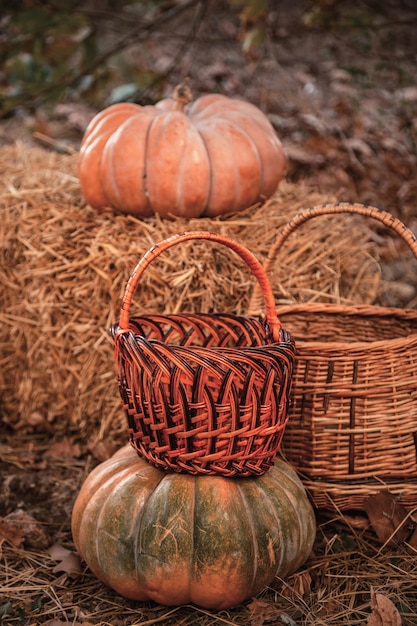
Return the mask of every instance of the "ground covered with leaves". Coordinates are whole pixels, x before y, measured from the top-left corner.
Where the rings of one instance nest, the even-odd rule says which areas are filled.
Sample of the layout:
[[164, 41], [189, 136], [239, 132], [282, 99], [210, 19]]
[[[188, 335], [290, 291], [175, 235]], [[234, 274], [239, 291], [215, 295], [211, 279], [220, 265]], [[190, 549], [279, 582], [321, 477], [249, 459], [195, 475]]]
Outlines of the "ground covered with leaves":
[[[93, 114], [120, 94], [133, 94], [138, 102], [149, 102], [171, 93], [175, 84], [188, 74], [196, 95], [214, 91], [250, 100], [268, 114], [288, 154], [287, 183], [301, 185], [307, 202], [317, 196], [369, 203], [393, 213], [417, 233], [417, 85], [415, 76], [417, 12], [413, 2], [290, 2], [285, 0], [269, 10], [260, 46], [241, 48], [251, 24], [236, 4], [189, 2], [187, 12], [174, 12], [172, 22], [147, 12], [140, 16], [139, 42], [131, 34], [130, 45], [111, 55], [103, 54], [112, 46], [116, 51], [132, 16], [114, 11], [108, 2], [91, 14], [101, 32], [101, 57], [107, 62], [93, 93], [68, 84], [58, 101], [35, 97], [17, 104], [0, 122], [0, 150], [10, 150], [18, 143], [22, 170], [4, 178], [2, 211], [15, 203], [24, 218], [40, 193], [48, 205], [69, 206], [58, 187], [47, 191], [23, 170], [32, 162], [20, 155], [34, 147], [75, 159], [82, 134]], [[1, 624], [96, 625], [126, 626], [135, 624], [200, 625], [228, 624], [258, 626], [283, 623], [291, 626], [361, 624], [372, 626], [411, 626], [417, 622], [417, 509], [403, 510], [400, 501], [376, 502], [366, 511], [317, 513], [318, 531], [313, 552], [306, 564], [286, 581], [276, 580], [258, 597], [235, 609], [214, 613], [192, 606], [171, 608], [125, 600], [98, 582], [75, 552], [70, 530], [71, 509], [79, 488], [92, 468], [125, 442], [122, 428], [102, 427], [111, 438], [97, 436], [97, 426], [68, 415], [24, 414], [10, 409], [8, 381], [2, 391], [0, 438], [0, 618]], [[378, 264], [391, 289], [383, 291], [383, 304], [413, 308], [417, 306], [416, 260], [388, 234], [375, 229], [369, 239], [378, 246]], [[73, 206], [81, 204], [74, 170], [66, 169], [61, 179], [64, 190], [70, 184]], [[17, 319], [7, 347], [0, 356], [3, 366], [22, 330]], [[7, 265], [2, 269], [2, 287], [10, 289], [10, 274]], [[388, 506], [393, 513], [382, 526], [378, 514]], [[3, 253], [6, 264], [21, 251], [11, 248]], [[27, 374], [21, 392], [31, 396]], [[46, 167], [37, 178], [46, 182]], [[48, 241], [50, 254], [57, 242]], [[148, 25], [159, 19], [155, 31]], [[37, 251], [27, 245], [29, 257]], [[133, 81], [129, 70], [137, 68]]]
[[[72, 505], [77, 489], [96, 460], [67, 439], [53, 446], [33, 436], [22, 442], [18, 449], [2, 445], [2, 474], [7, 476], [2, 485], [2, 512], [12, 511], [1, 520], [0, 529], [2, 544], [2, 565], [1, 588], [3, 602], [0, 607], [2, 623], [13, 624], [44, 623], [54, 626], [73, 624], [129, 625], [134, 624], [250, 624], [256, 626], [266, 624], [341, 624], [348, 619], [350, 624], [391, 624], [414, 625], [417, 613], [415, 590], [417, 586], [416, 548], [412, 549], [404, 540], [409, 538], [409, 530], [399, 539], [392, 535], [383, 544], [364, 516], [336, 515], [331, 519], [321, 519], [314, 550], [305, 567], [285, 581], [277, 579], [261, 596], [236, 609], [214, 613], [192, 606], [169, 608], [150, 603], [136, 603], [122, 598], [98, 582], [76, 555], [71, 539], [69, 524]], [[403, 528], [412, 523], [408, 517]]]
[[167, 607], [125, 600], [98, 582], [77, 556], [71, 538], [69, 522], [73, 503], [78, 487], [97, 460], [66, 439], [52, 446], [44, 440], [32, 436], [13, 448], [3, 444], [1, 470], [4, 478], [2, 488], [2, 519], [0, 525], [2, 570], [0, 585], [2, 600], [0, 615], [3, 624], [94, 625], [124, 626], [137, 624], [196, 625], [206, 626], [220, 624], [261, 626], [269, 624], [310, 625], [368, 624], [372, 626], [382, 626], [394, 624], [410, 626], [416, 623], [417, 610], [416, 599], [417, 579], [416, 548], [407, 543], [413, 522], [408, 516], [401, 528], [407, 532], [398, 539], [395, 532], [384, 542], [380, 540], [364, 515], [336, 515], [329, 519], [319, 518], [319, 526], [313, 553], [300, 571], [284, 581], [277, 579], [261, 595], [234, 609], [212, 612], [193, 606]]

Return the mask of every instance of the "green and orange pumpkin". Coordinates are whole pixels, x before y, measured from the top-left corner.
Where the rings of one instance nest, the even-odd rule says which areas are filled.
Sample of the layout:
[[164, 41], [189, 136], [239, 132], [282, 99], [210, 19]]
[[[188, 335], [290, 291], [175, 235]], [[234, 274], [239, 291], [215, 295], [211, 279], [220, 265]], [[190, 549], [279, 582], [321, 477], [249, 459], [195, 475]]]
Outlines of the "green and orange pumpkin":
[[172, 98], [163, 99], [154, 105], [142, 106], [132, 103], [117, 103], [98, 113], [88, 125], [81, 144], [78, 166], [78, 173], [82, 193], [88, 204], [97, 209], [108, 207], [140, 217], [147, 217], [158, 213], [161, 217], [182, 216], [187, 218], [207, 216], [212, 217], [242, 210], [272, 195], [284, 173], [286, 162], [282, 145], [268, 119], [260, 109], [249, 102], [216, 94], [207, 94], [191, 102], [192, 97], [187, 81], [177, 87]]
[[307, 560], [314, 541], [316, 528], [314, 513], [303, 486], [294, 470], [280, 458], [270, 471], [260, 477], [234, 479], [217, 476], [194, 476], [186, 474], [164, 472], [139, 457], [128, 444], [108, 460], [98, 465], [86, 479], [75, 502], [72, 518], [72, 531], [76, 547], [92, 571], [100, 580], [123, 596], [139, 601], [152, 600], [165, 605], [178, 605], [190, 603], [213, 610], [236, 606], [257, 594], [277, 576], [283, 577], [292, 573]]

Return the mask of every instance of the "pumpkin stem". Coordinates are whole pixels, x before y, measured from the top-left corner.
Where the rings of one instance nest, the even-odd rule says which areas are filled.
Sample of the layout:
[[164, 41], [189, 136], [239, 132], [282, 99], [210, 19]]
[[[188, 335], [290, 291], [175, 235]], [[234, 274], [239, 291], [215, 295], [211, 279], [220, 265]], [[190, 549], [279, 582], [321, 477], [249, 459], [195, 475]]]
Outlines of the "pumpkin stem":
[[186, 77], [183, 82], [176, 86], [173, 93], [173, 98], [175, 101], [175, 110], [180, 111], [184, 110], [185, 106], [191, 102], [193, 98], [192, 92], [190, 86], [190, 81], [189, 77]]

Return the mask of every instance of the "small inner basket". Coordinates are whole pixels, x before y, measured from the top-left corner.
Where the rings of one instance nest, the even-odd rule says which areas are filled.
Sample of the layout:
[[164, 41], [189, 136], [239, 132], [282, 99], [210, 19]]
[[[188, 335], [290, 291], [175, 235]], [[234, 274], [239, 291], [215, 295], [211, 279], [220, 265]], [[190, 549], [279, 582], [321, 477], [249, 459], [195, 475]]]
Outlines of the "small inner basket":
[[[287, 332], [281, 331], [281, 341], [275, 345], [268, 342], [269, 331], [266, 323], [261, 320], [217, 314], [212, 316], [208, 315], [142, 316], [130, 319], [130, 332], [122, 335], [118, 362], [120, 391], [127, 418], [131, 441], [138, 453], [159, 467], [176, 471], [229, 475], [263, 474], [274, 462], [285, 428], [294, 355], [294, 344]], [[117, 324], [112, 327], [113, 337], [117, 331]]]
[[[288, 332], [284, 330], [276, 316], [272, 290], [262, 266], [244, 247], [214, 233], [197, 232], [176, 236], [151, 249], [134, 270], [127, 288], [119, 322], [113, 325], [110, 331], [114, 341], [119, 387], [123, 407], [126, 414], [131, 442], [140, 456], [162, 469], [193, 474], [217, 474], [225, 476], [246, 476], [263, 474], [273, 465], [284, 433], [287, 417], [295, 350], [294, 343]], [[142, 272], [161, 251], [186, 238], [207, 238], [223, 243], [240, 254], [260, 283], [267, 307], [266, 319], [228, 314], [193, 314], [128, 316], [132, 296]]]

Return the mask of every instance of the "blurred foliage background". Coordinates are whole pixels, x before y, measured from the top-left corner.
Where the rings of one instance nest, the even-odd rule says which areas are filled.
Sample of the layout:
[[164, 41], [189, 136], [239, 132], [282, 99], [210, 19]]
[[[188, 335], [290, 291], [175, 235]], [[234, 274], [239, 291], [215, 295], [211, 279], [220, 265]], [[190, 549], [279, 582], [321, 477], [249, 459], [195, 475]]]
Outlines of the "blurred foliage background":
[[[8, 115], [18, 106], [34, 107], [41, 102], [81, 98], [95, 106], [126, 100], [146, 101], [156, 99], [162, 81], [178, 64], [180, 59], [203, 28], [207, 14], [221, 17], [225, 10], [231, 11], [240, 27], [237, 35], [242, 45], [242, 54], [250, 54], [253, 49], [264, 42], [269, 9], [267, 0], [254, 0], [221, 2], [200, 0], [86, 0], [49, 0], [45, 1], [27, 0], [4, 0], [0, 26], [0, 99], [1, 115]], [[154, 36], [172, 39], [176, 44], [171, 62], [157, 72], [147, 65], [147, 61], [120, 55], [131, 47], [146, 44]]]
[[[191, 65], [193, 43], [207, 37], [207, 46], [235, 42], [239, 47], [244, 62], [251, 63], [263, 51], [272, 52], [271, 42], [279, 40], [285, 27], [285, 15], [290, 12], [297, 15], [297, 30], [320, 28], [328, 32], [333, 29], [341, 37], [347, 30], [366, 54], [374, 30], [378, 29], [385, 12], [397, 4], [397, 0], [381, 3], [371, 0], [357, 2], [343, 2], [339, 0], [298, 0], [294, 3], [286, 0], [27, 0], [2, 0], [0, 23], [0, 116], [8, 116], [21, 106], [35, 108], [41, 103], [81, 100], [95, 108], [123, 100], [130, 100], [142, 103], [155, 101], [161, 94], [164, 79], [181, 66], [182, 72]], [[170, 42], [170, 59], [164, 58], [157, 63], [150, 62], [149, 53], [159, 44]], [[415, 0], [398, 0], [399, 9], [408, 7]], [[388, 14], [384, 30], [393, 21]], [[182, 61], [188, 53], [188, 67]]]

